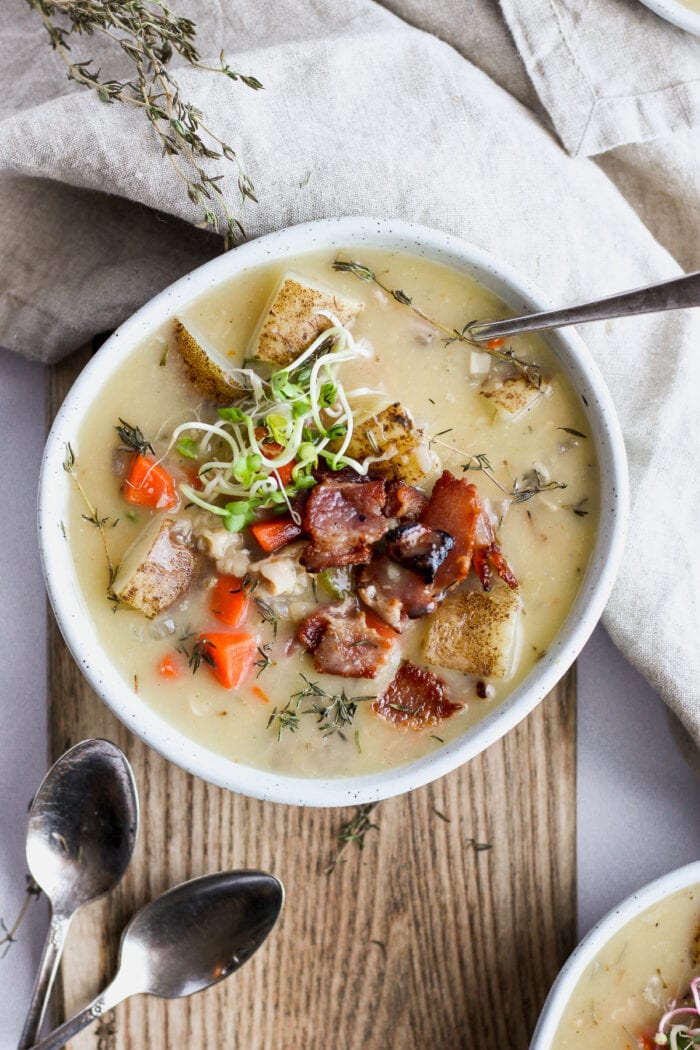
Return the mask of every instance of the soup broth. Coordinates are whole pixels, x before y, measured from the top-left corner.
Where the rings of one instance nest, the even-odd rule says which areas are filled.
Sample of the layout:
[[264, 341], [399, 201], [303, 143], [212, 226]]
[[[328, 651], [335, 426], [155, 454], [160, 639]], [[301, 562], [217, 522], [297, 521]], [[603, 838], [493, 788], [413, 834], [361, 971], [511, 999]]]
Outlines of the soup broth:
[[[527, 336], [512, 341], [512, 351], [523, 361], [534, 362], [544, 378], [530, 405], [517, 412], [500, 409], [488, 391], [504, 389], [497, 376], [511, 376], [507, 345], [493, 358], [445, 335], [432, 321], [459, 331], [468, 319], [507, 317], [507, 308], [486, 289], [450, 268], [402, 254], [367, 249], [360, 257], [389, 291], [400, 289], [430, 320], [374, 283], [332, 268], [338, 253], [312, 253], [245, 271], [188, 306], [179, 319], [201, 339], [238, 364], [276, 287], [287, 272], [331, 288], [337, 295], [364, 304], [351, 332], [365, 355], [338, 368], [344, 386], [371, 412], [378, 396], [405, 407], [423, 429], [425, 450], [440, 459], [436, 471], [414, 484], [427, 495], [442, 470], [477, 486], [507, 563], [517, 579], [517, 627], [499, 672], [491, 675], [428, 663], [424, 654], [431, 615], [408, 619], [374, 678], [323, 674], [297, 640], [300, 623], [317, 602], [342, 601], [345, 596], [326, 592], [321, 572], [302, 595], [275, 600], [264, 577], [257, 575], [243, 626], [254, 638], [257, 656], [249, 674], [237, 689], [223, 688], [205, 657], [196, 661], [196, 638], [224, 629], [211, 608], [217, 576], [215, 561], [205, 555], [193, 587], [151, 620], [123, 602], [110, 601], [103, 539], [76, 484], [66, 529], [84, 596], [117, 673], [168, 722], [194, 740], [236, 762], [306, 777], [339, 777], [373, 772], [406, 763], [443, 746], [495, 709], [543, 656], [568, 614], [584, 576], [595, 536], [598, 511], [598, 468], [584, 408], [543, 341]], [[111, 381], [99, 391], [73, 443], [75, 476], [104, 524], [102, 531], [115, 567], [145, 526], [169, 513], [181, 524], [208, 515], [183, 496], [173, 512], [125, 502], [123, 492], [131, 454], [115, 451], [121, 443], [114, 428], [121, 420], [140, 429], [160, 460], [170, 446], [174, 429], [190, 420], [217, 420], [216, 408], [190, 383], [170, 323], [128, 355]], [[375, 713], [374, 699], [386, 691], [402, 660], [430, 670], [456, 710], [417, 729], [400, 724], [405, 702], [386, 706], [399, 725]], [[177, 485], [191, 482], [197, 462], [171, 448], [165, 462]], [[460, 594], [483, 590], [473, 570], [457, 587]], [[244, 529], [246, 547], [258, 563], [266, 557]], [[508, 596], [511, 588], [494, 574], [493, 595]], [[201, 433], [187, 431], [188, 441], [200, 440]]]
[[691, 979], [700, 975], [700, 885], [676, 893], [642, 913], [611, 938], [580, 979], [568, 1004], [552, 1045], [552, 1050], [652, 1050], [659, 1020], [674, 1002], [682, 1002], [687, 998]]

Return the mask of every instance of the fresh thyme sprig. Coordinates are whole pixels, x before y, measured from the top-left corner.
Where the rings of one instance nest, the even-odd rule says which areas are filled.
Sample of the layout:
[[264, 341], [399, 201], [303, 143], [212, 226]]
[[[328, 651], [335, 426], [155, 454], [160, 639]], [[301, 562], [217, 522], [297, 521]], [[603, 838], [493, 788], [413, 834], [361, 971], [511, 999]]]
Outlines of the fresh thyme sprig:
[[546, 481], [537, 469], [533, 468], [514, 480], [511, 489], [504, 485], [496, 476], [486, 453], [467, 454], [443, 441], [437, 435], [432, 438], [430, 443], [440, 445], [461, 456], [465, 456], [466, 461], [462, 465], [462, 472], [481, 471], [514, 505], [525, 502], [542, 492], [558, 490], [568, 488], [567, 483], [554, 480]]
[[567, 488], [567, 484], [553, 480], [546, 482], [537, 468], [533, 468], [516, 480], [510, 494], [513, 504], [527, 502], [535, 496], [543, 492], [558, 490]]
[[468, 456], [467, 460], [462, 466], [462, 471], [465, 472], [473, 470], [483, 472], [502, 492], [507, 493], [508, 491], [494, 475], [492, 466], [486, 453], [477, 453]]
[[378, 805], [378, 802], [371, 802], [358, 807], [352, 817], [341, 825], [335, 837], [338, 845], [338, 849], [335, 857], [324, 870], [325, 875], [330, 875], [339, 864], [343, 863], [345, 859], [343, 855], [348, 847], [354, 843], [361, 852], [365, 845], [365, 837], [370, 830], [379, 830], [379, 825], [371, 820], [371, 815]]
[[188, 664], [194, 675], [198, 670], [203, 662], [214, 668], [215, 663], [210, 650], [216, 648], [215, 644], [208, 639], [204, 637], [196, 642], [188, 655], [183, 646], [183, 651], [188, 659]]
[[273, 639], [276, 640], [278, 631], [278, 619], [272, 607], [268, 602], [261, 598], [256, 596], [253, 600], [261, 621], [268, 624], [272, 627]]
[[290, 703], [294, 703], [298, 712], [303, 699], [312, 698], [314, 702], [300, 713], [316, 715], [318, 728], [326, 738], [336, 733], [345, 740], [342, 730], [352, 725], [359, 704], [376, 699], [374, 695], [348, 697], [344, 689], [338, 694], [330, 694], [323, 689], [317, 681], [313, 681], [300, 671], [300, 676], [305, 684], [300, 690], [290, 696]]
[[0, 929], [4, 935], [0, 938], [0, 948], [4, 948], [3, 957], [7, 952], [16, 939], [16, 934], [25, 917], [30, 903], [33, 898], [38, 899], [42, 892], [40, 887], [30, 875], [26, 875], [26, 893], [22, 904], [14, 921], [9, 928], [5, 922], [4, 919], [0, 918]]
[[536, 364], [516, 356], [511, 347], [504, 348], [472, 340], [467, 334], [471, 321], [460, 330], [445, 325], [426, 314], [402, 289], [391, 289], [380, 280], [372, 269], [359, 262], [336, 260], [332, 263], [334, 271], [350, 273], [362, 281], [373, 283], [400, 304], [408, 307], [419, 317], [445, 335], [445, 345], [455, 342], [461, 342], [489, 355], [512, 364], [527, 380], [529, 384], [538, 389], [542, 388], [543, 376], [541, 368]]
[[132, 426], [119, 416], [119, 424], [115, 428], [122, 443], [121, 451], [133, 451], [143, 455], [149, 452], [155, 455], [155, 451], [152, 443], [146, 440], [141, 429], [137, 426]]
[[[159, 0], [26, 0], [41, 18], [53, 48], [66, 66], [68, 78], [95, 92], [100, 100], [107, 104], [119, 102], [141, 109], [153, 128], [162, 148], [178, 177], [183, 181], [189, 200], [202, 211], [202, 227], [219, 230], [219, 215], [223, 221], [226, 248], [232, 247], [244, 232], [241, 222], [231, 211], [225, 194], [218, 184], [224, 175], [210, 175], [203, 165], [208, 160], [226, 160], [236, 164], [241, 202], [256, 201], [254, 188], [235, 151], [205, 124], [202, 112], [182, 97], [178, 83], [168, 66], [176, 53], [192, 67], [221, 74], [256, 91], [264, 87], [257, 78], [234, 71], [228, 64], [222, 50], [216, 66], [202, 65], [195, 45], [196, 25], [190, 19], [177, 15]], [[70, 41], [74, 34], [80, 36], [102, 35], [134, 66], [131, 75], [122, 80], [103, 77], [93, 60], [75, 61], [70, 57]]]
[[519, 477], [515, 479], [510, 489], [503, 485], [494, 472], [486, 453], [466, 454], [436, 438], [431, 439], [433, 443], [443, 446], [460, 455], [466, 455], [466, 460], [462, 465], [462, 472], [475, 471], [481, 471], [514, 505], [526, 502], [542, 492], [558, 490], [568, 488], [567, 483], [554, 480], [546, 481], [540, 472], [534, 467]]
[[105, 528], [108, 518], [101, 518], [89, 498], [81, 482], [76, 469], [76, 457], [69, 441], [65, 446], [65, 456], [63, 464], [64, 471], [72, 478], [83, 501], [90, 514], [82, 516], [97, 528], [100, 534], [105, 554], [108, 571], [108, 578], [107, 595], [109, 600], [115, 602], [115, 610], [119, 601], [112, 589], [116, 574], [116, 570], [111, 557], [106, 536]]
[[259, 654], [259, 659], [254, 662], [254, 666], [259, 668], [255, 678], [259, 678], [262, 673], [272, 664], [269, 654], [272, 647], [272, 643], [268, 643], [257, 647], [257, 651]]
[[298, 712], [298, 702], [295, 707], [291, 698], [289, 699], [284, 707], [279, 709], [275, 707], [267, 722], [267, 728], [276, 725], [277, 738], [278, 742], [280, 741], [284, 730], [288, 729], [292, 732], [296, 732], [300, 723]]

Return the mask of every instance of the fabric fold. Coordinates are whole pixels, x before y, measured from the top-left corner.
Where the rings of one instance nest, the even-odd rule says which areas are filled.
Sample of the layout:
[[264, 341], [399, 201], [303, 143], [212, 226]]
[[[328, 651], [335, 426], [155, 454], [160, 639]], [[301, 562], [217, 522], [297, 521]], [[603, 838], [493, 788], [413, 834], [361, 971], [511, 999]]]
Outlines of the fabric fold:
[[593, 156], [630, 143], [652, 140], [684, 129], [700, 127], [700, 40], [660, 19], [637, 0], [589, 0], [584, 4], [571, 0], [500, 0], [501, 8], [533, 84], [566, 150], [573, 155]]

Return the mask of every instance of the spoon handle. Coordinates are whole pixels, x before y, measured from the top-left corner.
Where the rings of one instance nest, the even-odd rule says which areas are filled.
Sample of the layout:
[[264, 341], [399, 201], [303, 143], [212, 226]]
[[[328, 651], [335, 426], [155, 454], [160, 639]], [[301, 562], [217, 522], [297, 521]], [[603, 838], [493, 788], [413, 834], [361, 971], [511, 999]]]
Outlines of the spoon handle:
[[44, 1039], [34, 1045], [30, 1050], [60, 1050], [73, 1037], [89, 1025], [101, 1017], [128, 996], [129, 992], [122, 987], [118, 987], [119, 974], [111, 984], [87, 1006], [53, 1031]]
[[52, 915], [37, 975], [35, 980], [30, 1003], [18, 1046], [18, 1050], [26, 1050], [34, 1044], [41, 1027], [63, 948], [70, 921], [72, 916], [54, 913]]
[[526, 315], [493, 322], [473, 322], [467, 326], [465, 335], [478, 342], [535, 331], [604, 319], [677, 309], [700, 306], [700, 270], [693, 273], [655, 285], [626, 292], [578, 306]]

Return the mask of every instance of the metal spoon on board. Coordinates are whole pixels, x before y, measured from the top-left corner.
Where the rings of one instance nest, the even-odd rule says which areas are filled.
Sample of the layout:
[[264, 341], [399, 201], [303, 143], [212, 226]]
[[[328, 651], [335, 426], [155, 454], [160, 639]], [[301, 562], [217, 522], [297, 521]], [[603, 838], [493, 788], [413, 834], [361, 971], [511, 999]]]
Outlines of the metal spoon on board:
[[617, 294], [603, 299], [573, 307], [548, 311], [497, 321], [474, 321], [467, 326], [463, 334], [473, 341], [480, 342], [541, 330], [605, 319], [700, 306], [700, 270], [690, 274], [651, 286]]
[[25, 1050], [33, 1044], [40, 1029], [70, 922], [77, 909], [105, 894], [117, 884], [129, 864], [136, 839], [138, 820], [138, 801], [132, 770], [124, 754], [117, 746], [105, 740], [89, 739], [76, 745], [59, 758], [46, 775], [34, 799], [29, 815], [26, 854], [31, 875], [49, 899], [51, 906], [50, 925], [18, 1050]]
[[36, 1045], [32, 1050], [59, 1050], [69, 1039], [125, 999], [137, 994], [149, 994], [165, 998], [188, 996], [219, 982], [243, 965], [261, 945], [277, 921], [284, 900], [284, 891], [280, 882], [268, 873], [242, 871], [225, 872], [204, 876], [177, 886], [142, 908], [132, 919], [122, 934], [119, 969], [111, 984], [90, 1004]]

